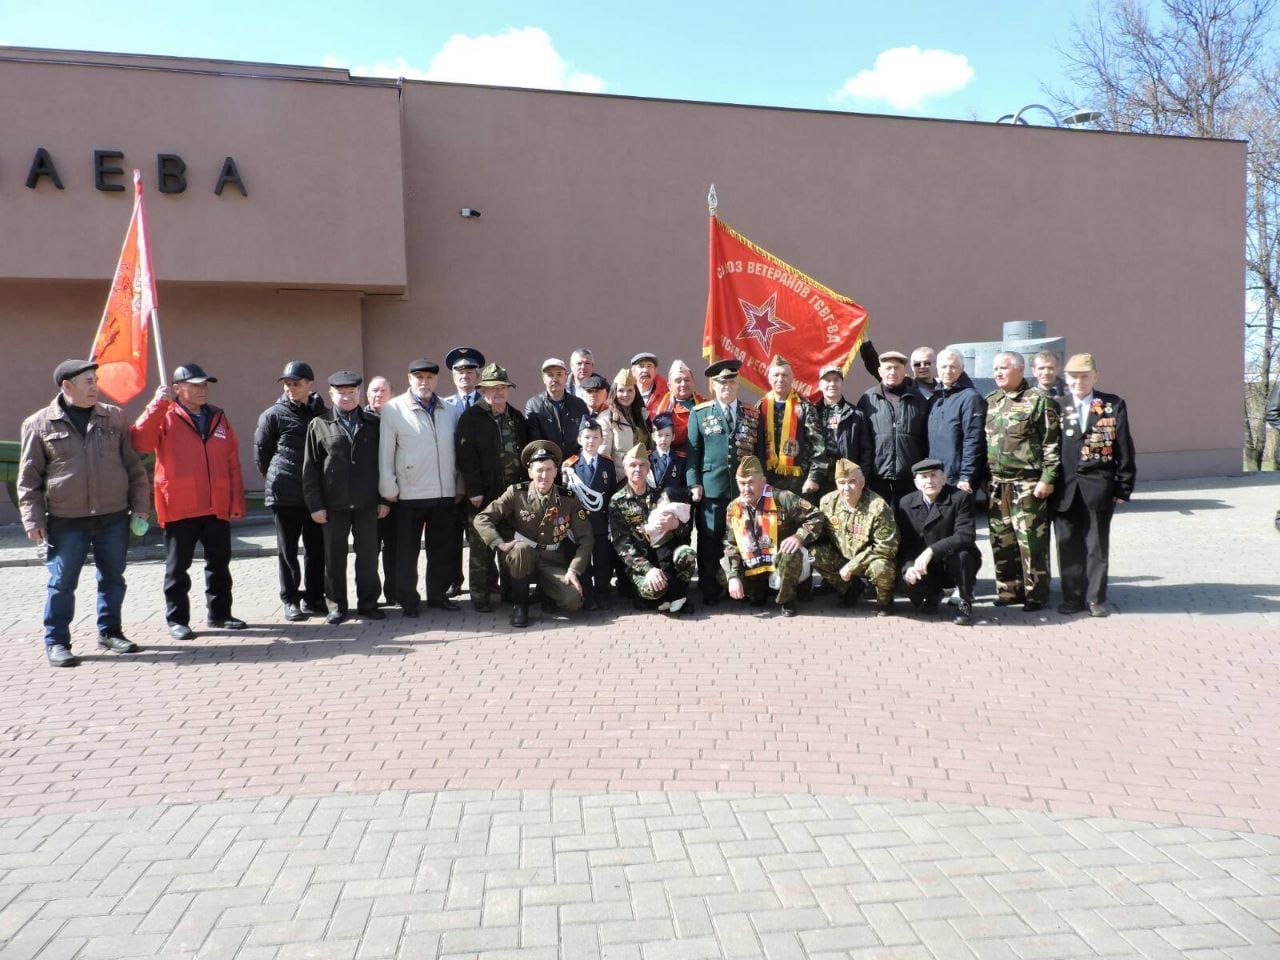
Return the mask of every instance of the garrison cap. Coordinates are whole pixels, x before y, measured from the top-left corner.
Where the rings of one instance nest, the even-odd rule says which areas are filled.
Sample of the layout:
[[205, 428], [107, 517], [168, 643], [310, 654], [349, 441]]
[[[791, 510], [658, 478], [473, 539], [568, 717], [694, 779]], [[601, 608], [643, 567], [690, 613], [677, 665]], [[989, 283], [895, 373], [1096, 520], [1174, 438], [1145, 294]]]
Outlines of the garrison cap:
[[278, 381], [282, 381], [287, 379], [300, 380], [307, 380], [314, 381], [315, 377], [312, 367], [307, 363], [300, 361], [289, 361], [285, 366]]
[[358, 373], [347, 370], [342, 370], [334, 373], [329, 376], [328, 381], [329, 386], [334, 387], [356, 387], [361, 385], [363, 381], [362, 376]]
[[454, 348], [446, 354], [444, 363], [447, 368], [451, 369], [485, 366], [485, 359], [482, 353], [473, 347], [463, 346]]
[[68, 359], [59, 363], [55, 368], [53, 374], [55, 385], [60, 387], [65, 380], [72, 379], [87, 371], [97, 369], [99, 364], [91, 360]]
[[756, 476], [764, 476], [764, 471], [762, 465], [758, 457], [750, 455], [741, 460], [736, 471], [736, 477], [742, 479], [747, 479]]
[[408, 369], [408, 373], [423, 372], [439, 374], [439, 364], [427, 358], [418, 358], [411, 362]]
[[609, 382], [602, 376], [594, 373], [580, 381], [579, 386], [585, 390], [609, 390]]
[[769, 367], [778, 366], [783, 366], [790, 367], [791, 363], [789, 360], [780, 354], [775, 354], [770, 361]]
[[1071, 373], [1075, 374], [1086, 373], [1093, 373], [1097, 372], [1097, 368], [1093, 355], [1089, 353], [1080, 353], [1072, 356], [1062, 370], [1066, 373]]
[[844, 479], [853, 476], [863, 476], [863, 471], [859, 464], [846, 458], [842, 458], [837, 461], [834, 470], [834, 478], [837, 480]]
[[510, 381], [506, 369], [498, 364], [490, 363], [483, 368], [480, 374], [479, 387], [496, 387], [500, 386], [515, 387], [514, 383]]
[[636, 459], [648, 461], [649, 451], [643, 442], [634, 445], [626, 451], [623, 457], [624, 462], [627, 460]]
[[613, 387], [623, 387], [628, 386], [633, 387], [637, 387], [637, 382], [629, 368], [619, 369], [613, 380]]
[[906, 355], [899, 351], [890, 350], [881, 352], [878, 357], [879, 362], [884, 362], [888, 360], [892, 360], [907, 365], [910, 360]]
[[580, 418], [578, 429], [579, 432], [588, 429], [602, 430], [602, 426], [598, 420], [594, 415], [588, 415]]
[[207, 382], [214, 383], [218, 382], [218, 378], [209, 375], [198, 365], [194, 363], [186, 363], [175, 368], [172, 379], [172, 383], [188, 383], [199, 384]]
[[927, 458], [916, 462], [912, 466], [912, 474], [917, 474], [930, 472], [935, 470], [939, 471], [944, 470], [944, 464], [940, 459], [932, 458]]
[[710, 379], [724, 382], [737, 378], [742, 362], [736, 359], [725, 359], [712, 364], [705, 369], [704, 375]]
[[532, 463], [547, 460], [552, 460], [558, 468], [562, 460], [562, 453], [558, 445], [548, 440], [539, 440], [528, 443], [521, 451], [521, 463], [527, 467]]
[[648, 361], [657, 364], [657, 355], [651, 352], [640, 352], [632, 356], [629, 364], [633, 366], [641, 362]]

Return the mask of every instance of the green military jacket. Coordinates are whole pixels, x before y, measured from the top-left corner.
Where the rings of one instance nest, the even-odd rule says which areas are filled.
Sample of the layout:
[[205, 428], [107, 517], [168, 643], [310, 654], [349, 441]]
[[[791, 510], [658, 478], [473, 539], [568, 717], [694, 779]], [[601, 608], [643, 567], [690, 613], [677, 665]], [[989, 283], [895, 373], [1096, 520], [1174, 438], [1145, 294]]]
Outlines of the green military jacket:
[[988, 468], [995, 481], [1036, 480], [1051, 484], [1056, 483], [1060, 466], [1060, 414], [1058, 404], [1037, 387], [1030, 387], [1025, 378], [1013, 392], [1006, 392], [998, 389], [987, 395], [987, 414], [985, 424]]
[[757, 442], [759, 419], [757, 408], [734, 401], [734, 426], [731, 434], [719, 402], [712, 400], [695, 405], [689, 416], [688, 443], [686, 449], [686, 486], [702, 486], [704, 498], [728, 499], [738, 495], [734, 475], [741, 457], [754, 454]]
[[[788, 491], [766, 486], [764, 494], [772, 496], [777, 518], [777, 528], [776, 541], [773, 545], [775, 555], [782, 541], [794, 534], [805, 547], [813, 546], [824, 535], [825, 521], [821, 511], [801, 497]], [[731, 517], [742, 504], [736, 499], [729, 504], [724, 541], [724, 556], [729, 568], [729, 577], [744, 577], [744, 564]]]
[[[650, 487], [638, 494], [633, 492], [629, 485], [624, 484], [612, 497], [608, 507], [610, 539], [615, 551], [631, 573], [643, 576], [648, 574], [653, 567], [652, 556], [653, 548], [644, 529], [645, 522], [658, 501], [661, 492]], [[690, 538], [689, 525], [685, 525], [671, 534], [674, 543], [687, 544]]]
[[899, 543], [899, 535], [893, 511], [885, 499], [865, 487], [858, 501], [852, 508], [847, 505], [837, 490], [827, 494], [821, 500], [820, 509], [826, 520], [831, 537], [846, 560], [863, 563], [878, 557], [895, 562]]
[[593, 542], [593, 535], [586, 511], [576, 497], [556, 485], [544, 496], [539, 496], [528, 481], [510, 486], [496, 499], [476, 514], [473, 523], [482, 540], [493, 550], [508, 537], [502, 531], [513, 531], [544, 547], [560, 545], [571, 533], [577, 547], [569, 567], [579, 576], [584, 575], [589, 564]]

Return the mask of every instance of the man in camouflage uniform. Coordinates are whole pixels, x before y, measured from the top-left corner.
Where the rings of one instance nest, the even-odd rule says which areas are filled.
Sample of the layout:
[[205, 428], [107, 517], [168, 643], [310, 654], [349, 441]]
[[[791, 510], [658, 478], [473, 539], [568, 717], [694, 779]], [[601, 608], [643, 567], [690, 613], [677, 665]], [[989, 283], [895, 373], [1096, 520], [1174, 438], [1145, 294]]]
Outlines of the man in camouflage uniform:
[[842, 458], [836, 463], [834, 472], [836, 489], [822, 498], [820, 508], [827, 522], [827, 536], [815, 546], [813, 564], [826, 583], [832, 584], [840, 595], [842, 605], [853, 607], [869, 583], [875, 586], [878, 616], [891, 615], [897, 571], [895, 567], [899, 538], [893, 511], [885, 500], [866, 487], [865, 475], [857, 463]]
[[[555, 482], [562, 456], [556, 443], [542, 439], [525, 445], [520, 460], [526, 466], [531, 482], [512, 485], [505, 492], [476, 515], [472, 524], [488, 548], [498, 551], [511, 584], [512, 609], [511, 626], [527, 627], [530, 583], [535, 577], [544, 597], [571, 612], [580, 609], [583, 603], [583, 576], [590, 560], [594, 537], [586, 512], [575, 496], [564, 491]], [[577, 547], [572, 560], [567, 560], [560, 545], [571, 534]]]
[[825, 522], [821, 512], [801, 497], [786, 490], [776, 490], [768, 485], [762, 465], [756, 456], [748, 456], [741, 460], [735, 474], [740, 496], [730, 503], [727, 510], [722, 573], [730, 597], [735, 600], [749, 600], [753, 606], [765, 606], [769, 590], [776, 575], [777, 601], [784, 616], [793, 617], [797, 614], [795, 600], [799, 583], [809, 575], [807, 550], [823, 537]]
[[759, 426], [756, 453], [765, 469], [768, 482], [772, 487], [798, 495], [815, 498], [829, 470], [824, 434], [819, 410], [793, 390], [794, 376], [790, 361], [779, 355], [772, 358], [767, 374], [771, 389], [759, 402]]
[[657, 604], [658, 609], [677, 615], [686, 609], [688, 586], [696, 566], [697, 555], [689, 544], [691, 525], [680, 521], [671, 511], [662, 514], [655, 529], [650, 518], [663, 493], [647, 484], [650, 467], [647, 450], [643, 444], [637, 444], [624, 454], [622, 464], [626, 481], [613, 496], [608, 506], [609, 529], [614, 549], [624, 565], [637, 596], [643, 601]]
[[1006, 606], [1022, 602], [1025, 612], [1040, 610], [1049, 598], [1049, 548], [1048, 499], [1053, 492], [1060, 468], [1060, 441], [1059, 406], [1040, 389], [1029, 385], [1024, 376], [1025, 360], [1019, 353], [1001, 352], [993, 361], [993, 376], [998, 388], [988, 395], [985, 428], [989, 474], [989, 532], [997, 586], [996, 606]]

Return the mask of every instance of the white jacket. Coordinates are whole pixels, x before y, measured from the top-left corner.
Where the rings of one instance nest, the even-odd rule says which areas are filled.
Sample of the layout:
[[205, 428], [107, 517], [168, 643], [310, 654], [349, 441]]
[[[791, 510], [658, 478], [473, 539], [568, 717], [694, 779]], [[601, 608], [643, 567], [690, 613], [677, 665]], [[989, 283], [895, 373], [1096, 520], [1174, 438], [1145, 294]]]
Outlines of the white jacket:
[[379, 489], [381, 497], [405, 500], [453, 498], [456, 491], [455, 466], [455, 429], [460, 413], [459, 408], [445, 403], [442, 397], [435, 396], [434, 415], [429, 415], [408, 391], [388, 401], [380, 412]]

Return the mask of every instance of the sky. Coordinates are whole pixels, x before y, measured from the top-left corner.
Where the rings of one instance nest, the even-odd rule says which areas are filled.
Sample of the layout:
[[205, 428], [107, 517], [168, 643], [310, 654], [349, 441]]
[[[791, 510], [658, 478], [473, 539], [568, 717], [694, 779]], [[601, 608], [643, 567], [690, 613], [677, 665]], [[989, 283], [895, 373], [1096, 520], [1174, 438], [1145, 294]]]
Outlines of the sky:
[[[1061, 62], [1054, 45], [1067, 42], [1074, 20], [1088, 16], [1093, 0], [984, 0], [980, 3], [834, 0], [782, 4], [740, 0], [730, 3], [682, 2], [617, 3], [396, 0], [374, 3], [340, 3], [329, 0], [227, 0], [191, 6], [145, 0], [114, 6], [95, 0], [63, 0], [52, 8], [25, 0], [0, 0], [0, 45], [156, 54], [347, 68], [359, 74], [562, 89], [639, 96], [992, 121], [1027, 104], [1046, 101], [1045, 85], [1062, 88]], [[1032, 122], [1047, 122], [1043, 113], [1029, 113]]]

